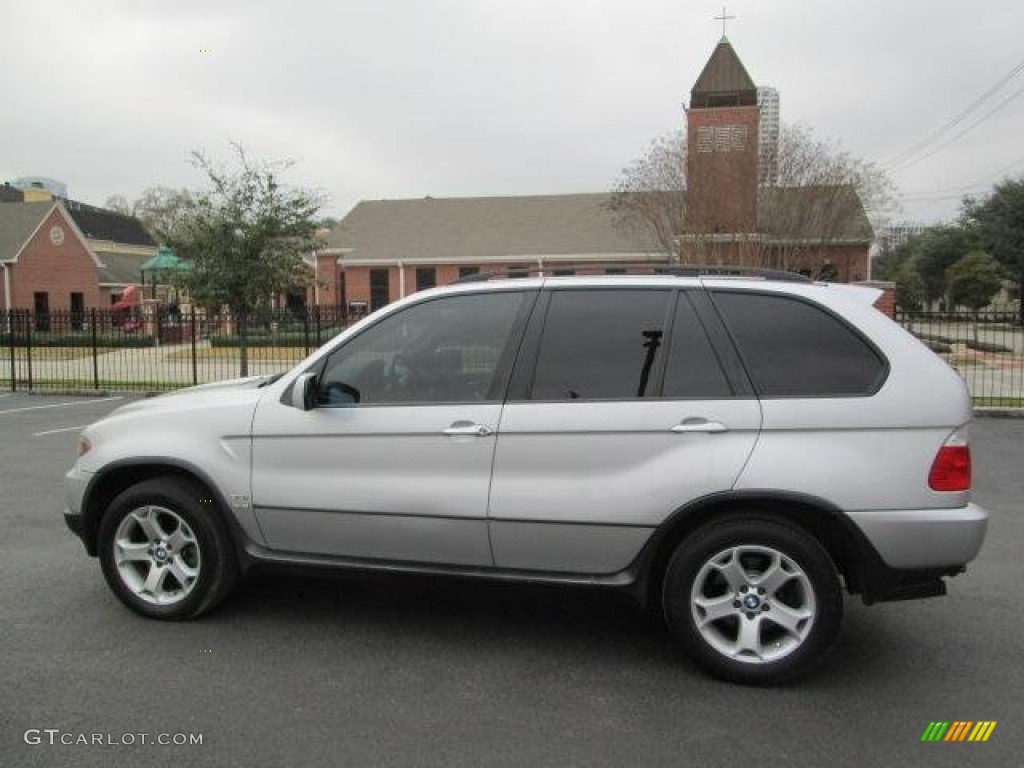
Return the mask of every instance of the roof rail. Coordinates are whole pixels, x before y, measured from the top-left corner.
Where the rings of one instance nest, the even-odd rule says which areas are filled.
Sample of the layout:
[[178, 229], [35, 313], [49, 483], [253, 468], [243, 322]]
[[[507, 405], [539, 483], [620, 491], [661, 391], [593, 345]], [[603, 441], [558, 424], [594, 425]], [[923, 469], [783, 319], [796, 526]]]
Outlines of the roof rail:
[[[515, 276], [545, 277], [552, 276], [558, 269], [571, 269], [575, 271], [603, 270], [603, 276], [624, 276], [650, 274], [684, 277], [710, 277], [753, 278], [769, 281], [792, 282], [812, 282], [811, 278], [798, 273], [777, 269], [749, 267], [738, 265], [704, 265], [650, 264], [631, 262], [620, 263], [570, 264], [540, 267], [534, 266], [470, 274], [455, 280], [452, 284], [483, 282]], [[608, 269], [617, 270], [610, 274], [606, 273]]]
[[696, 277], [704, 276], [715, 277], [746, 277], [759, 278], [771, 281], [794, 282], [812, 282], [811, 278], [799, 273], [777, 269], [741, 266], [737, 265], [673, 265], [656, 271], [677, 276]]

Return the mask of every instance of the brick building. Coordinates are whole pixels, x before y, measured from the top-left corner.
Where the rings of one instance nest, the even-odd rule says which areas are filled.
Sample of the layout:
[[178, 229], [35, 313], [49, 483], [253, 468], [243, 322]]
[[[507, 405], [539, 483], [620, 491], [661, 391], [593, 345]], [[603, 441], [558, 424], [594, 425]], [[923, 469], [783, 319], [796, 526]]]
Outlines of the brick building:
[[[759, 132], [763, 123], [758, 89], [727, 38], [722, 38], [695, 82], [687, 111], [687, 184], [685, 229], [680, 238], [680, 260], [689, 263], [733, 264], [783, 268], [834, 281], [855, 282], [868, 278], [868, 262], [873, 233], [855, 189], [837, 184], [785, 186], [785, 172], [780, 173], [778, 156], [774, 157], [775, 173], [766, 177], [762, 171], [766, 160]], [[801, 168], [801, 173], [813, 175], [813, 169]]]
[[[337, 225], [315, 257], [316, 303], [373, 309], [420, 289], [443, 284], [470, 272], [536, 269], [564, 272], [622, 269], [622, 264], [656, 264], [668, 261], [662, 247], [641, 232], [621, 227], [609, 206], [609, 193], [543, 196], [362, 201]], [[695, 82], [687, 114], [688, 146], [685, 230], [678, 233], [679, 252], [671, 256], [681, 262], [783, 267], [827, 279], [852, 282], [866, 279], [872, 231], [855, 190], [847, 187], [788, 187], [759, 183], [759, 167], [765, 164], [759, 148], [760, 109], [757, 88], [727, 39], [723, 37]]]
[[140, 266], [157, 252], [156, 245], [137, 219], [77, 202], [34, 192], [28, 197], [15, 194], [12, 187], [0, 187], [0, 309], [29, 309], [41, 312], [57, 309], [79, 310], [110, 307], [127, 287], [141, 283]]

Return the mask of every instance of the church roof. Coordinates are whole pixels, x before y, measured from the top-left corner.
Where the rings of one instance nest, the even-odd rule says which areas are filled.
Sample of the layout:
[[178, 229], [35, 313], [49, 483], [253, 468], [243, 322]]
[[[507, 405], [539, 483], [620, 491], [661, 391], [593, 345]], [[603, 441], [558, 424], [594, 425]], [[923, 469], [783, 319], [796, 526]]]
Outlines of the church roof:
[[874, 234], [857, 191], [849, 185], [829, 186], [777, 187], [761, 187], [758, 194], [758, 230], [773, 240], [779, 242], [863, 243], [867, 244], [872, 241]]
[[755, 106], [757, 102], [756, 86], [727, 38], [723, 36], [696, 81], [691, 92], [690, 108], [706, 108], [728, 106]]
[[[512, 263], [542, 258], [556, 260], [594, 260], [657, 257], [662, 250], [651, 235], [623, 226], [610, 205], [610, 193], [508, 197], [437, 198], [361, 201], [332, 231], [322, 252], [340, 255], [348, 264], [443, 263], [468, 263], [478, 260]], [[772, 243], [810, 242], [869, 245], [874, 235], [855, 189], [845, 187], [763, 187], [758, 192], [758, 231]]]
[[362, 201], [331, 231], [324, 250], [343, 254], [346, 260], [393, 262], [397, 260], [451, 262], [484, 258], [514, 261], [547, 257], [590, 257], [656, 254], [660, 248], [641, 234], [625, 232], [617, 226], [609, 207], [610, 193], [458, 198], [432, 198]]

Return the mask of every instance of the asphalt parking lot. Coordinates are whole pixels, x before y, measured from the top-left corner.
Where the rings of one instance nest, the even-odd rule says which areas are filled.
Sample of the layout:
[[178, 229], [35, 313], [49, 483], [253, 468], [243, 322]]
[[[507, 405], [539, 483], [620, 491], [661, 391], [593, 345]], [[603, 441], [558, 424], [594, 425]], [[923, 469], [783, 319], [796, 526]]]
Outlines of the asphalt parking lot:
[[[0, 766], [229, 766], [646, 766], [791, 765], [870, 766], [1007, 766], [1024, 764], [1024, 591], [1021, 586], [1024, 539], [1024, 419], [980, 419], [973, 428], [976, 499], [993, 512], [986, 546], [968, 574], [952, 580], [947, 598], [866, 607], [848, 598], [843, 632], [833, 653], [812, 676], [786, 689], [750, 689], [711, 681], [673, 651], [661, 629], [615, 596], [578, 590], [500, 586], [435, 579], [257, 575], [215, 613], [197, 622], [174, 624], [146, 621], [127, 612], [108, 592], [96, 563], [62, 523], [62, 476], [73, 460], [78, 429], [129, 399], [37, 397], [0, 392], [0, 682]], [[998, 721], [987, 743], [920, 743], [925, 728], [934, 720]], [[201, 734], [202, 745], [142, 744], [157, 737]], [[93, 735], [134, 744], [60, 744]]]

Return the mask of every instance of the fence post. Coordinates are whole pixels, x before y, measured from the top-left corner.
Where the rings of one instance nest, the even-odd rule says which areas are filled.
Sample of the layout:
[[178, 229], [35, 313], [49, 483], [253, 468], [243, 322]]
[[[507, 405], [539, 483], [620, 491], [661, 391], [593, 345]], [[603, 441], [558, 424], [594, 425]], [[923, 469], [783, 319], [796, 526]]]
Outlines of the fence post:
[[27, 386], [30, 391], [33, 389], [32, 357], [32, 326], [36, 319], [34, 314], [26, 310], [26, 356], [27, 378]]
[[94, 389], [99, 390], [99, 385], [98, 356], [97, 330], [96, 326], [97, 322], [96, 307], [90, 308], [90, 324], [93, 367], [93, 377]]
[[196, 308], [193, 306], [190, 313], [191, 339], [191, 351], [192, 373], [193, 385], [198, 385], [197, 366], [197, 339], [196, 316]]
[[13, 309], [8, 308], [6, 311], [6, 321], [10, 351], [10, 357], [11, 392], [17, 392], [17, 378], [15, 348], [15, 317]]
[[308, 355], [310, 351], [310, 312], [308, 306], [303, 313], [304, 348], [304, 354]]
[[315, 326], [316, 332], [315, 336], [316, 348], [318, 348], [322, 345], [321, 332], [322, 328], [321, 323], [321, 315], [320, 306], [316, 305], [314, 308], [315, 312]]

